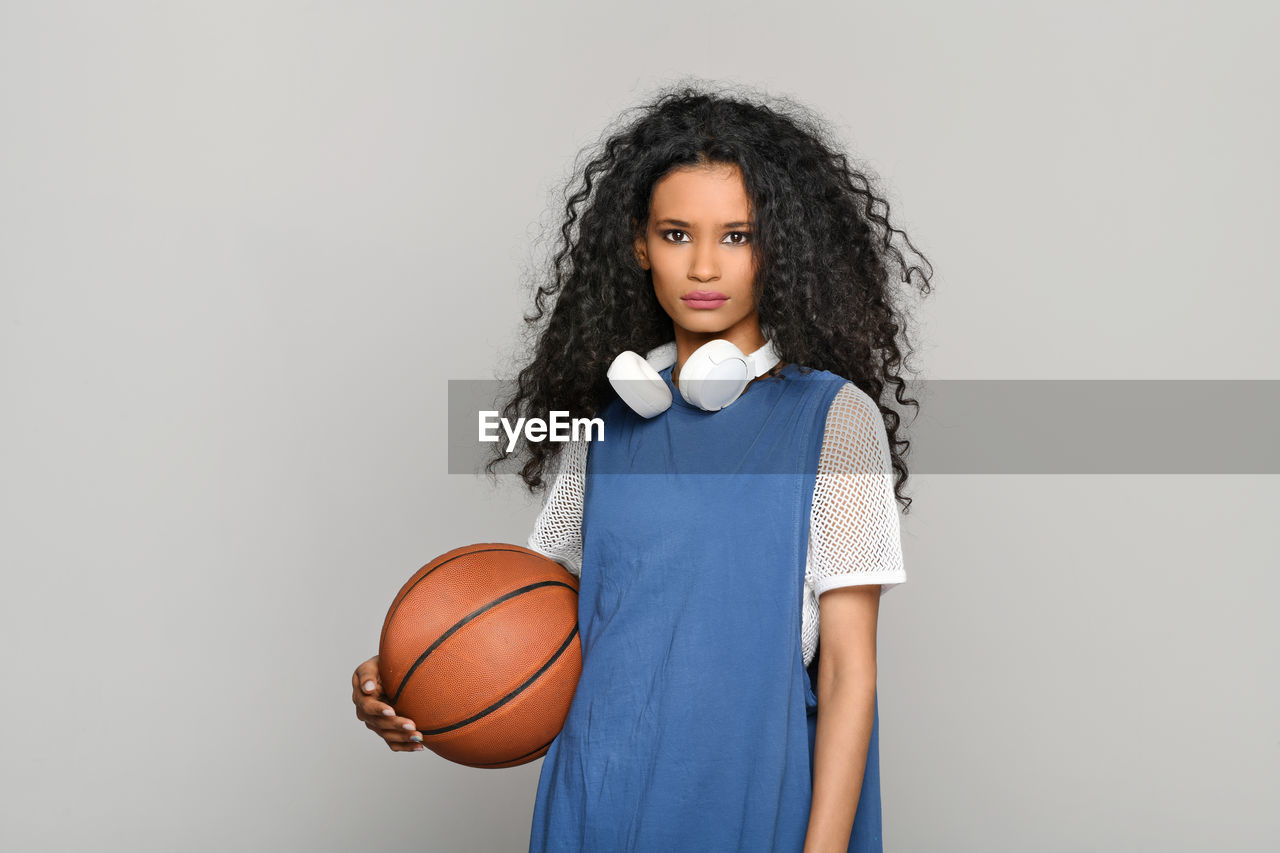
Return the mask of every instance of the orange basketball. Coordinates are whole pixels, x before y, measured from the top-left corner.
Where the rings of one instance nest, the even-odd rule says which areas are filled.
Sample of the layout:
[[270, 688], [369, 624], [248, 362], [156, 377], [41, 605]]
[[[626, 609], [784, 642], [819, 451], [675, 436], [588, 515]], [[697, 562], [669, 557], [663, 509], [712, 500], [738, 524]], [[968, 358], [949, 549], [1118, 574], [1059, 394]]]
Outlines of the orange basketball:
[[582, 669], [577, 620], [578, 580], [560, 564], [529, 549], [501, 542], [463, 546], [442, 554], [417, 571], [399, 591], [386, 616], [379, 645], [379, 669], [385, 695], [398, 714], [414, 721], [426, 747], [450, 761], [473, 767], [500, 768], [524, 764], [544, 755], [563, 725]]

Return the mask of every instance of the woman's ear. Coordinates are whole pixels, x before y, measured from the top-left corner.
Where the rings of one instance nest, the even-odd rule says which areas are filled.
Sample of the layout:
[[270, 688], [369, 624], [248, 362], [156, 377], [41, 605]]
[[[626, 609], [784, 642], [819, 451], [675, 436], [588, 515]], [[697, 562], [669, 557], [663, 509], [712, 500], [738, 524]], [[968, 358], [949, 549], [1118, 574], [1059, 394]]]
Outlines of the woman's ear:
[[647, 255], [647, 242], [642, 234], [638, 232], [635, 237], [633, 249], [637, 261], [642, 269], [649, 270], [650, 268], [649, 261]]

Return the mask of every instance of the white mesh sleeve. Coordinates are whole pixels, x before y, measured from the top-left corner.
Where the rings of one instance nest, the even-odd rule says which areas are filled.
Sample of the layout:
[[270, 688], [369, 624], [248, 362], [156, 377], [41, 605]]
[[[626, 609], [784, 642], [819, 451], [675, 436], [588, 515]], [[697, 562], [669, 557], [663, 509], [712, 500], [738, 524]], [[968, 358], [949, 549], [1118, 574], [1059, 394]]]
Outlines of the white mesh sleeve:
[[832, 401], [828, 413], [813, 500], [810, 531], [810, 557], [805, 576], [816, 597], [833, 588], [861, 584], [881, 584], [881, 594], [906, 580], [901, 544], [898, 509], [895, 500], [888, 436], [880, 411], [872, 398], [851, 382], [845, 384]]
[[546, 489], [543, 505], [527, 544], [529, 548], [561, 563], [572, 574], [580, 576], [583, 548], [581, 531], [584, 501], [586, 460], [589, 442], [583, 439], [566, 442], [557, 458], [555, 472], [549, 479], [550, 484]]

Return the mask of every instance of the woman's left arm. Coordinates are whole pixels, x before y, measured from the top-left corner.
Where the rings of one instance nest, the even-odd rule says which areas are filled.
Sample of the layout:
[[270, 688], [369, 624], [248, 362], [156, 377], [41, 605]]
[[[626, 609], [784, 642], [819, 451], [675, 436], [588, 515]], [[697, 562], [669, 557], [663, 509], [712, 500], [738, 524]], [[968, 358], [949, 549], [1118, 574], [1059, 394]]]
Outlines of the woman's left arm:
[[874, 719], [876, 683], [876, 634], [881, 587], [877, 583], [833, 588], [819, 596], [819, 670], [817, 680], [817, 716], [814, 756], [814, 780], [810, 815], [803, 853], [843, 853], [847, 850], [859, 799]]

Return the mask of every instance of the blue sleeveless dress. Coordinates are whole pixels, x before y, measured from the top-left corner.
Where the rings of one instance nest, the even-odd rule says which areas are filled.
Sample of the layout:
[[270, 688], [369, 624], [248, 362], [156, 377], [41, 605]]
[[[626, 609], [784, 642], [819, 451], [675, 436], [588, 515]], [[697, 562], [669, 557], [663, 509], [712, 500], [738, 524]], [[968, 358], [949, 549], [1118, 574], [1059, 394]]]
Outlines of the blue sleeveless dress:
[[[652, 419], [641, 418], [616, 398], [602, 411], [604, 439], [591, 444], [587, 457], [578, 617], [584, 666], [563, 728], [543, 758], [528, 850], [609, 853], [616, 851], [761, 851], [801, 853], [808, 824], [816, 727], [815, 663], [803, 666], [801, 619], [809, 516], [828, 407], [846, 380], [828, 371], [802, 372], [792, 364], [753, 382], [733, 404], [715, 413], [686, 404], [664, 369], [660, 374], [673, 393], [672, 408]], [[878, 703], [849, 851], [881, 851]]]

